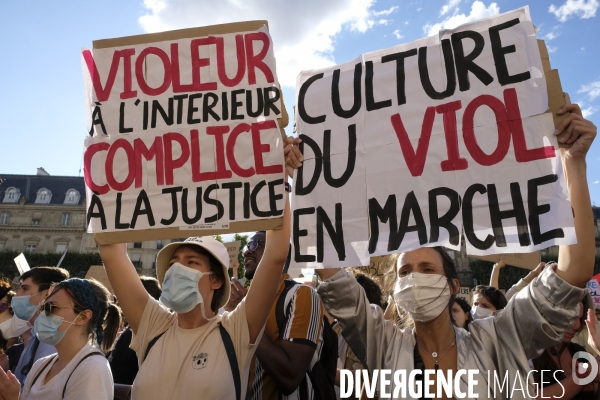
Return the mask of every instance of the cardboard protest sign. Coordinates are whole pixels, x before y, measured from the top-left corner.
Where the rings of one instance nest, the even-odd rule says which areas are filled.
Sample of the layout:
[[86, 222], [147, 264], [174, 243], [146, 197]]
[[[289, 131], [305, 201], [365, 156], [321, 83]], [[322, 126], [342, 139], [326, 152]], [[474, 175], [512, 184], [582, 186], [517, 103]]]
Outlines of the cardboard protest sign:
[[494, 254], [482, 256], [476, 255], [468, 255], [468, 257], [485, 261], [496, 263], [501, 260], [507, 265], [523, 268], [531, 270], [535, 269], [541, 261], [541, 253], [538, 251], [531, 253], [512, 253]]
[[86, 279], [94, 279], [98, 281], [104, 285], [110, 292], [113, 292], [112, 285], [111, 285], [107, 274], [104, 265], [94, 265], [96, 266], [91, 266], [85, 276]]
[[383, 256], [378, 256], [370, 258], [369, 265], [356, 267], [355, 269], [367, 275], [380, 285], [384, 291], [387, 290], [386, 285], [386, 278], [391, 272], [393, 275], [393, 269], [396, 265], [397, 257], [393, 255], [387, 255]]
[[15, 259], [14, 257], [14, 261], [16, 265], [20, 275], [30, 270], [31, 269], [23, 253], [19, 254]]
[[233, 268], [234, 263], [238, 260], [239, 250], [240, 252], [240, 246], [241, 242], [238, 240], [239, 241], [234, 241], [226, 243], [224, 243], [225, 248], [226, 247], [230, 260], [229, 268]]
[[87, 197], [87, 228], [100, 243], [162, 239], [183, 236], [206, 235], [280, 227], [284, 204], [284, 164], [281, 128], [288, 123], [277, 78], [273, 46], [265, 20], [239, 23], [98, 41], [94, 42], [93, 50], [82, 50], [82, 59], [89, 133], [84, 145], [84, 173]]
[[[540, 49], [527, 7], [475, 22], [403, 45], [362, 55], [353, 61], [325, 69], [304, 71], [299, 75], [297, 84], [296, 121], [305, 161], [294, 177], [293, 220], [293, 262], [313, 267], [333, 267], [369, 265], [370, 257], [437, 245], [459, 250], [463, 230], [468, 254], [532, 252], [555, 244], [571, 244], [576, 242], [564, 177], [556, 141], [545, 75], [550, 72], [549, 63], [541, 59]], [[559, 102], [565, 102], [561, 88]]]

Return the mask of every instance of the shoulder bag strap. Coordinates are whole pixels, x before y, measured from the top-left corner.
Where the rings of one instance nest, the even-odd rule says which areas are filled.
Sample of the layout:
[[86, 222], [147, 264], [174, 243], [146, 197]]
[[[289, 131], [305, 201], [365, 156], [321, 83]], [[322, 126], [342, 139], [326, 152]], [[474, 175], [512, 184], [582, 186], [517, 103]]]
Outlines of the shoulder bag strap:
[[230, 336], [226, 329], [219, 323], [219, 329], [226, 351], [232, 372], [236, 394], [236, 399], [239, 400], [241, 399], [241, 382], [240, 373], [238, 365], [234, 347]]
[[35, 361], [35, 356], [40, 344], [40, 342], [38, 338], [34, 335], [32, 339], [33, 341], [34, 342], [30, 345], [32, 346], [31, 356], [28, 363], [24, 366], [21, 369], [20, 373], [23, 375], [28, 375]]
[[164, 334], [166, 331], [162, 333], [153, 338], [148, 344], [142, 360], [142, 364], [144, 362], [148, 355], [151, 349], [156, 343]]
[[62, 396], [63, 400], [66, 392], [66, 390], [67, 386], [70, 379], [74, 372], [81, 363], [86, 359], [93, 356], [98, 355], [105, 357], [103, 353], [99, 352], [92, 352], [83, 357], [72, 370], [65, 383], [62, 394]]
[[40, 369], [32, 381], [31, 386], [32, 388], [33, 386], [41, 374], [49, 365], [58, 355], [56, 354], [54, 357], [50, 358], [46, 364]]

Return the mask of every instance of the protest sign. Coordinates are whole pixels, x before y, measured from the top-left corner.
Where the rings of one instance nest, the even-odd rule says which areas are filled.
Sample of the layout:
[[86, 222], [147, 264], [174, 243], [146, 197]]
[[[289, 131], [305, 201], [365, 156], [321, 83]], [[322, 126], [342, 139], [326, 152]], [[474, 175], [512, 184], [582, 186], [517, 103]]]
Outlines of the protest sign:
[[507, 265], [523, 268], [531, 270], [535, 269], [541, 261], [541, 253], [538, 251], [531, 253], [510, 253], [494, 254], [482, 256], [476, 255], [468, 255], [468, 257], [485, 261], [496, 263], [501, 260]]
[[238, 23], [105, 40], [94, 42], [93, 49], [82, 51], [82, 59], [89, 135], [84, 144], [84, 174], [86, 186], [87, 228], [100, 243], [163, 239], [182, 236], [182, 229], [189, 236], [269, 229], [280, 226], [284, 203], [284, 160], [281, 128], [288, 123], [277, 79], [273, 46], [265, 20]]
[[587, 285], [588, 291], [592, 297], [594, 301], [594, 303], [596, 307], [600, 307], [600, 274], [596, 274], [588, 283]]
[[[550, 70], [549, 61], [543, 59], [527, 7], [472, 23], [409, 43], [362, 55], [351, 62], [320, 70], [302, 71], [297, 80], [296, 120], [305, 160], [294, 176], [293, 219], [293, 262], [313, 267], [343, 267], [369, 264], [370, 257], [438, 245], [460, 251], [463, 230], [468, 254], [531, 252], [557, 244], [572, 244], [576, 241], [563, 172], [556, 141], [552, 113], [565, 101], [557, 74]], [[547, 86], [546, 75], [551, 75], [551, 86]]]
[[457, 297], [459, 297], [463, 299], [469, 303], [470, 305], [471, 303], [471, 289], [468, 287], [460, 287], [458, 294], [457, 292]]
[[91, 266], [85, 276], [85, 279], [94, 279], [98, 281], [106, 287], [111, 293], [113, 292], [112, 285], [111, 285], [107, 274], [104, 265], [94, 265], [96, 266]]
[[239, 241], [234, 241], [226, 243], [224, 243], [225, 248], [226, 247], [230, 260], [229, 267], [233, 268], [235, 262], [238, 261], [238, 257], [240, 249], [240, 244], [242, 243], [238, 240]]
[[20, 275], [30, 270], [30, 267], [23, 253], [19, 254], [15, 259], [14, 257], [14, 261], [16, 265]]

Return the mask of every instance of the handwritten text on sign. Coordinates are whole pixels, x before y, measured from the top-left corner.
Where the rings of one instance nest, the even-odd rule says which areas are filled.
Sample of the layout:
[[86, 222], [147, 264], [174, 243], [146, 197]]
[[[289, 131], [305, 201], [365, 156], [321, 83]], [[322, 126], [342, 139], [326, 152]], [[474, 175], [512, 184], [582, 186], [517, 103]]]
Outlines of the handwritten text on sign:
[[533, 25], [525, 8], [407, 44], [363, 55], [352, 62], [321, 70], [302, 72], [298, 79], [297, 110], [296, 120], [306, 160], [295, 178], [293, 225], [294, 262], [328, 266], [368, 265], [370, 256], [404, 251], [423, 246], [444, 245], [459, 251], [463, 228], [469, 254], [528, 252], [559, 243], [571, 243], [575, 240], [569, 204], [564, 193], [564, 178], [552, 135], [554, 128], [551, 114], [544, 114], [548, 108], [547, 90]]
[[282, 141], [276, 119], [282, 115], [281, 97], [276, 75], [272, 43], [267, 28], [256, 31], [159, 42], [123, 47], [86, 50], [82, 53], [88, 111], [89, 135], [85, 142], [84, 165], [88, 204], [88, 229], [93, 232], [157, 228], [171, 226], [226, 226], [229, 222], [270, 218], [281, 215], [284, 203]]

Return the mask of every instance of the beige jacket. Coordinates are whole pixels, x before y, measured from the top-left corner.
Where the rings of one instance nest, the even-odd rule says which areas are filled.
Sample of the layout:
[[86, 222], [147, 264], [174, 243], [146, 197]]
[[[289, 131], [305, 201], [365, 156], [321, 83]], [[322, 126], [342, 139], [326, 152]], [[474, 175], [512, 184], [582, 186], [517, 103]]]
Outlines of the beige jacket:
[[[585, 293], [585, 289], [573, 287], [555, 274], [553, 267], [547, 267], [527, 288], [514, 296], [505, 309], [500, 311], [497, 316], [474, 321], [469, 326], [469, 332], [455, 327], [458, 355], [458, 369], [479, 369], [475, 391], [479, 399], [501, 398], [524, 399], [529, 398], [527, 384], [531, 396], [537, 396], [533, 378], [527, 379], [529, 370], [528, 359], [537, 357], [544, 349], [560, 342], [564, 333], [570, 329], [578, 315], [578, 305]], [[389, 321], [384, 320], [381, 308], [370, 305], [363, 290], [358, 284], [352, 274], [343, 269], [319, 285], [318, 292], [328, 312], [340, 322], [343, 336], [356, 355], [371, 373], [377, 369], [406, 370], [408, 375], [414, 368], [414, 351], [415, 341], [413, 328], [401, 330]], [[500, 383], [507, 374], [510, 389], [506, 384], [502, 393], [498, 387], [494, 398], [494, 370]], [[461, 391], [467, 392], [467, 378], [461, 380]], [[488, 370], [491, 378], [490, 386], [492, 396], [488, 395]], [[512, 387], [520, 376], [513, 392]], [[521, 382], [523, 391], [519, 390]]]

